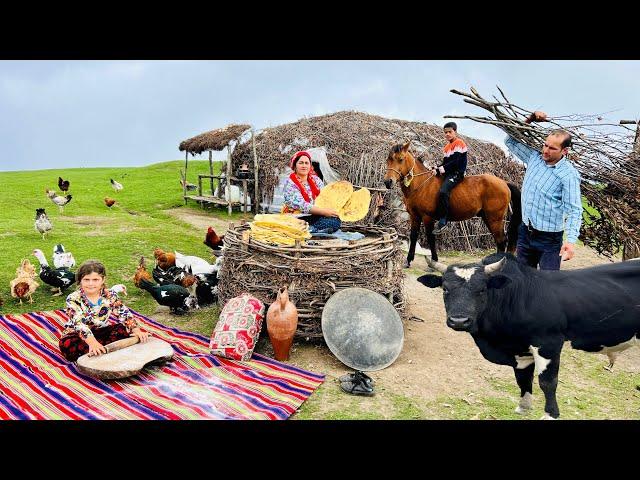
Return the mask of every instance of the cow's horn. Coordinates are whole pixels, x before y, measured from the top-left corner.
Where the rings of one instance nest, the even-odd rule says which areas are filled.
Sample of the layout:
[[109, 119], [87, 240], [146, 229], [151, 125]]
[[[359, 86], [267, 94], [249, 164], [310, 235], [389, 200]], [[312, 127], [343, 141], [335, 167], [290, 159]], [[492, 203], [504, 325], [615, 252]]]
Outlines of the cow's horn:
[[484, 271], [487, 275], [490, 275], [499, 272], [503, 267], [506, 261], [506, 257], [503, 257], [502, 259], [494, 263], [485, 266]]
[[426, 260], [428, 264], [432, 269], [445, 273], [448, 267], [448, 266], [440, 262], [432, 260], [432, 259], [425, 257]]

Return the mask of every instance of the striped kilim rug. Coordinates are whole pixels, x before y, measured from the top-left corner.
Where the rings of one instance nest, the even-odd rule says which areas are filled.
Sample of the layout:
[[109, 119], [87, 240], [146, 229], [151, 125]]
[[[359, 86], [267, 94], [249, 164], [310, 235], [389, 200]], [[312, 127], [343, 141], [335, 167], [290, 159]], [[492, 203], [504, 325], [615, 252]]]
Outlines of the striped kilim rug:
[[75, 365], [66, 361], [58, 351], [58, 341], [62, 324], [68, 319], [62, 310], [0, 316], [0, 419], [287, 419], [324, 380], [324, 375], [319, 375], [255, 354], [249, 362], [231, 361], [209, 354], [207, 337], [167, 327], [134, 311], [138, 321], [154, 335], [172, 344], [175, 351], [174, 360], [161, 367], [150, 367], [137, 376], [117, 381], [102, 381], [80, 374]]

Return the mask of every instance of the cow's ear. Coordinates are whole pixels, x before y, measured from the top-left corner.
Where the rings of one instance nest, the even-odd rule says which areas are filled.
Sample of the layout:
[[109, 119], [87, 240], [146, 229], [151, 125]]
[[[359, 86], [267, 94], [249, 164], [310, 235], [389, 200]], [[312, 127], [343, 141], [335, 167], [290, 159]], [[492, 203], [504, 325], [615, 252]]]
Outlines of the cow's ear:
[[429, 288], [434, 288], [441, 287], [443, 282], [442, 277], [443, 276], [430, 274], [426, 274], [419, 277], [418, 276], [417, 281]]
[[487, 284], [487, 288], [500, 289], [507, 285], [511, 280], [507, 277], [503, 275], [493, 275], [489, 277], [489, 279]]

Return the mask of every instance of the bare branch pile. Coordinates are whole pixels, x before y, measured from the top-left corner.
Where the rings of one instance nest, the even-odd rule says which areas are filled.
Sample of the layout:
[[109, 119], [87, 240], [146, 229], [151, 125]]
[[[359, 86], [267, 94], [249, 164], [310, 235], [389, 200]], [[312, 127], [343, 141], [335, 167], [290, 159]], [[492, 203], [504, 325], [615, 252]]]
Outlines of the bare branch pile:
[[535, 149], [541, 149], [546, 137], [553, 129], [562, 128], [573, 136], [573, 144], [569, 157], [582, 177], [582, 192], [589, 204], [597, 212], [591, 212], [586, 209], [580, 238], [599, 252], [608, 256], [615, 255], [624, 244], [629, 248], [640, 248], [640, 154], [634, 147], [635, 129], [625, 124], [607, 122], [602, 114], [592, 115], [573, 115], [550, 117], [547, 123], [526, 124], [524, 120], [533, 112], [510, 102], [498, 86], [501, 98], [485, 99], [472, 87], [470, 93], [454, 90], [450, 92], [464, 97], [465, 102], [488, 111], [492, 116], [447, 116], [447, 118], [463, 118], [496, 126], [523, 143]]

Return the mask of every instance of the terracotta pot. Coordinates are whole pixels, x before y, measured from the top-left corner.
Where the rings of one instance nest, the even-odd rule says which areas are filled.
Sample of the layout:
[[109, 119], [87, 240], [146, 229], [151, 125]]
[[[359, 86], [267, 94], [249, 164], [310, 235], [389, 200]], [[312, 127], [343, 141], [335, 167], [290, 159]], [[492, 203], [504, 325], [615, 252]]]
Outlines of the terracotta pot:
[[266, 323], [267, 321], [267, 329], [272, 346], [273, 346], [275, 359], [281, 361], [288, 360], [290, 351], [297, 326], [298, 318], [298, 313], [296, 307], [289, 299], [287, 287], [286, 286], [279, 289], [276, 301], [271, 304], [267, 312]]

